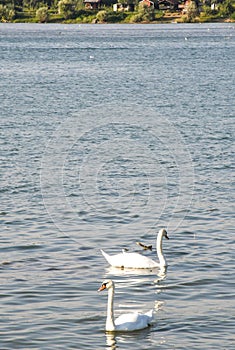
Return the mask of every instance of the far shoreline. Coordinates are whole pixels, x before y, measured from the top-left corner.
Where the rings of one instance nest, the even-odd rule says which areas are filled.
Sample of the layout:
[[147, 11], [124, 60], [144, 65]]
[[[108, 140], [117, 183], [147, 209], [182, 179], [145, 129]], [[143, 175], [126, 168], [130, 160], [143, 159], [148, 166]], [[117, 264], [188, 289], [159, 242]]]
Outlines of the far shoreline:
[[0, 23], [14, 23], [57, 24], [77, 24], [81, 25], [88, 24], [150, 24], [158, 25], [156, 24], [184, 23], [186, 24], [205, 23], [235, 23], [235, 12], [225, 15], [221, 12], [218, 11], [213, 13], [207, 12], [207, 10], [201, 11], [195, 11], [192, 16], [191, 12], [177, 11], [169, 11], [171, 10], [164, 11], [160, 10], [158, 11], [145, 9], [140, 12], [118, 12], [108, 9], [107, 10], [93, 11], [80, 9], [76, 14], [76, 17], [67, 17], [61, 14], [50, 12], [46, 7], [38, 9], [46, 12], [41, 15], [37, 11], [30, 14], [27, 12], [18, 12], [11, 18], [6, 17], [1, 19]]
[[0, 24], [39, 24], [43, 25], [50, 24], [56, 24], [67, 25], [71, 24], [80, 25], [134, 25], [146, 25], [154, 24], [152, 25], [165, 24], [199, 24], [220, 23], [231, 23], [231, 24], [235, 23], [235, 20], [229, 19], [230, 18], [220, 19], [214, 19], [209, 21], [199, 20], [192, 22], [184, 22], [180, 20], [182, 16], [167, 16], [162, 18], [162, 20], [152, 21], [144, 21], [136, 23], [130, 22], [99, 22], [95, 23], [91, 22], [73, 21], [69, 20], [57, 21], [39, 22], [33, 21], [19, 21], [21, 20], [8, 21], [0, 22]]

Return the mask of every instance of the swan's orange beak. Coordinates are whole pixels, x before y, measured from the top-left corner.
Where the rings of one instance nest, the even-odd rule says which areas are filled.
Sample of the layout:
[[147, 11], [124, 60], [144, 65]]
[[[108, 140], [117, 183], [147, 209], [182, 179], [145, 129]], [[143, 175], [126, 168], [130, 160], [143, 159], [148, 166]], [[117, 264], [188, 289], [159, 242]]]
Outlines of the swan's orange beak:
[[104, 284], [102, 284], [100, 288], [99, 287], [98, 292], [102, 291], [102, 290], [106, 289], [106, 285]]

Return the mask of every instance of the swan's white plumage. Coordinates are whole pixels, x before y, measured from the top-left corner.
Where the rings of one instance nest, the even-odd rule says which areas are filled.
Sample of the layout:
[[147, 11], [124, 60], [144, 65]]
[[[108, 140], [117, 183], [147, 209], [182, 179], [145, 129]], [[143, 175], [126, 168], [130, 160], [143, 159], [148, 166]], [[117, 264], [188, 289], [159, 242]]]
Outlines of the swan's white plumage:
[[124, 251], [118, 254], [112, 256], [106, 253], [102, 250], [101, 251], [102, 253], [105, 258], [111, 266], [123, 268], [149, 268], [158, 267], [159, 265], [158, 263], [149, 258], [138, 253], [130, 253], [124, 252]]
[[142, 255], [138, 253], [130, 253], [123, 251], [120, 253], [112, 256], [108, 254], [102, 250], [101, 251], [103, 255], [107, 261], [111, 266], [122, 268], [153, 268], [167, 266], [167, 263], [162, 251], [162, 241], [163, 237], [169, 239], [167, 235], [167, 233], [165, 229], [161, 229], [158, 234], [156, 243], [156, 247], [157, 253], [159, 260], [159, 262], [153, 260], [148, 257]]
[[143, 329], [149, 327], [153, 320], [153, 310], [151, 310], [145, 314], [141, 314], [137, 312], [130, 313], [121, 315], [115, 321], [114, 318], [113, 308], [114, 288], [114, 283], [111, 279], [106, 281], [104, 281], [98, 291], [101, 291], [108, 288], [108, 299], [107, 312], [106, 327], [106, 331], [133, 331]]
[[153, 310], [150, 310], [148, 313], [142, 314], [136, 312], [134, 313], [124, 314], [118, 317], [115, 321], [115, 330], [130, 331], [138, 330], [143, 329], [149, 326], [150, 326], [151, 322], [153, 318]]

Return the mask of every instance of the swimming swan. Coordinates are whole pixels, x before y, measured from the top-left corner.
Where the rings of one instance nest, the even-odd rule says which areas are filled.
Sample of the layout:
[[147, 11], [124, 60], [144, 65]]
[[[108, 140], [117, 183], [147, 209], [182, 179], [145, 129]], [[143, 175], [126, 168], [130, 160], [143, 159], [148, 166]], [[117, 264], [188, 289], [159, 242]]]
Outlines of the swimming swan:
[[113, 280], [105, 280], [101, 286], [98, 290], [99, 292], [107, 288], [108, 292], [107, 317], [106, 322], [106, 331], [114, 332], [115, 331], [133, 331], [142, 329], [146, 328], [150, 326], [153, 319], [153, 310], [151, 310], [147, 313], [143, 314], [136, 312], [132, 313], [124, 314], [120, 316], [114, 321], [113, 303], [114, 293], [115, 286]]
[[156, 242], [156, 245], [157, 255], [159, 259], [159, 264], [158, 262], [151, 259], [138, 253], [130, 253], [123, 251], [121, 253], [111, 256], [102, 250], [101, 251], [103, 255], [110, 265], [115, 267], [124, 268], [148, 268], [163, 267], [167, 266], [167, 263], [162, 251], [162, 240], [164, 236], [166, 239], [170, 239], [169, 238], [165, 229], [161, 229], [158, 234]]

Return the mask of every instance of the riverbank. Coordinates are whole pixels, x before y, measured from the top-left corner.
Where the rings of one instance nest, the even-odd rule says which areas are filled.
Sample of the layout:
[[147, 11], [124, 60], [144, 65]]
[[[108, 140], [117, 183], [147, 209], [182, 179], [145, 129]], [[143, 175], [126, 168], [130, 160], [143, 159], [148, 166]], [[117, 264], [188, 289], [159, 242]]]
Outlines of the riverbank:
[[7, 23], [50, 23], [73, 24], [91, 23], [96, 24], [103, 23], [118, 23], [122, 24], [127, 23], [143, 23], [141, 24], [150, 23], [154, 24], [163, 23], [201, 23], [210, 22], [215, 23], [222, 22], [235, 22], [235, 12], [233, 7], [229, 13], [224, 11], [222, 7], [220, 9], [211, 11], [210, 7], [203, 6], [202, 8], [181, 7], [178, 11], [166, 10], [157, 10], [144, 7], [140, 7], [135, 11], [114, 11], [111, 7], [98, 10], [82, 9], [76, 11], [72, 14], [63, 13], [59, 13], [55, 10], [49, 10], [46, 6], [33, 11], [23, 11], [23, 10], [12, 12], [2, 12], [2, 18], [0, 10], [0, 22]]
[[[62, 20], [57, 19], [53, 20], [53, 18], [45, 22], [38, 21], [36, 18], [29, 18], [27, 19], [18, 19], [11, 21], [6, 20], [1, 22], [0, 23], [46, 23], [69, 24], [106, 24], [112, 23], [129, 24], [137, 22], [121, 21], [97, 21], [95, 18], [90, 21], [84, 21], [84, 19], [73, 19], [75, 20], [67, 19], [69, 20], [61, 19]], [[137, 23], [144, 24], [156, 24], [183, 23], [187, 22], [181, 14], [173, 13], [165, 13], [162, 17], [152, 21], [147, 21], [145, 20]], [[192, 22], [194, 23], [235, 23], [235, 20], [230, 18], [220, 18], [202, 17], [198, 17]], [[192, 23], [189, 20], [188, 23]]]

